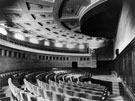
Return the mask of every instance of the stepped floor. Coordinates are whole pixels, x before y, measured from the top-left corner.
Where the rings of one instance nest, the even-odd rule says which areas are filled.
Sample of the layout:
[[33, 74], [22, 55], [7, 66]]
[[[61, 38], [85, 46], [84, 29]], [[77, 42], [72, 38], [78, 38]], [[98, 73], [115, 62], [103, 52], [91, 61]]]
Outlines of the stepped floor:
[[[121, 85], [120, 86], [121, 80], [121, 79], [115, 76], [111, 76], [109, 75], [107, 76], [101, 75], [99, 76], [93, 76], [92, 78], [105, 81], [109, 81], [112, 82], [112, 90], [113, 94], [109, 94], [107, 99], [105, 100], [108, 101], [131, 101], [124, 90], [120, 87]], [[3, 93], [7, 95], [4, 97], [10, 97], [10, 100], [7, 101], [14, 101], [11, 96], [11, 92], [8, 86], [4, 86], [6, 87], [2, 87], [0, 90], [2, 94]]]
[[113, 75], [100, 75], [98, 76], [94, 76], [91, 78], [98, 80], [107, 81], [108, 82], [112, 82], [112, 86], [111, 84], [112, 88], [112, 94], [110, 94], [108, 95], [108, 99], [105, 101], [131, 101], [129, 98], [122, 85], [121, 80], [120, 78]]

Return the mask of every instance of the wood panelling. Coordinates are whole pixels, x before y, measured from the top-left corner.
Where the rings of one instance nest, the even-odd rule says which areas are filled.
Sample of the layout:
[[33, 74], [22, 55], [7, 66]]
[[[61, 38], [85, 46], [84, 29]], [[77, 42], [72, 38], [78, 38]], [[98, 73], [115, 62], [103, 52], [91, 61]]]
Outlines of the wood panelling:
[[135, 39], [119, 54], [118, 54], [116, 59], [115, 60], [115, 69], [120, 77], [122, 78], [125, 84], [126, 86], [127, 84], [127, 86], [131, 92], [135, 93]]

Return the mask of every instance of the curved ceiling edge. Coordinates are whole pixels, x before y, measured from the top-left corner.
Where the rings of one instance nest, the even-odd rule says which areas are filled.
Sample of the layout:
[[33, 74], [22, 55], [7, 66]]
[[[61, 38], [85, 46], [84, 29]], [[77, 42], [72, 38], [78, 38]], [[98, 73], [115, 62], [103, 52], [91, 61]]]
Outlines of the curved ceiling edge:
[[88, 6], [83, 8], [79, 13], [79, 22], [85, 13], [86, 14], [88, 11], [101, 4], [108, 1], [109, 0], [98, 0]]
[[22, 46], [16, 45], [14, 44], [1, 39], [0, 41], [0, 45], [6, 46], [12, 48], [24, 51], [32, 52], [37, 53], [46, 54], [57, 55], [55, 54], [59, 55], [70, 56], [91, 56], [91, 54], [79, 54], [73, 53], [75, 54], [71, 53], [64, 53], [56, 52], [44, 51], [36, 49], [34, 49]]

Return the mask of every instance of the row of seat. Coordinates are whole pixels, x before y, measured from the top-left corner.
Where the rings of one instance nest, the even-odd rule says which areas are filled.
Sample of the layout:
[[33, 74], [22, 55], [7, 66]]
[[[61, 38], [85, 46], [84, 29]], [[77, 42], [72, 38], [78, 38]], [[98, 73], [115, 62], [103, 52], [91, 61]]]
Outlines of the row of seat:
[[49, 71], [40, 71], [41, 70], [37, 71], [25, 72], [19, 74], [18, 76], [20, 82], [21, 81], [24, 83], [20, 83], [20, 86], [17, 86], [17, 84], [15, 84], [14, 79], [18, 79], [16, 78], [10, 78], [8, 82], [11, 90], [15, 98], [17, 98], [18, 101], [104, 101], [117, 101], [113, 96], [108, 98], [107, 94], [108, 90], [104, 84], [96, 84], [91, 83], [91, 77], [90, 73], [84, 72], [83, 73], [75, 71], [69, 70], [54, 70], [47, 72]]
[[[41, 94], [39, 95], [43, 95], [41, 96], [43, 97], [47, 96], [47, 94], [43, 94], [43, 91], [44, 90], [42, 90], [37, 86], [33, 84], [30, 82], [29, 82], [25, 79], [24, 78], [24, 82], [28, 90], [35, 95], [38, 95], [39, 92], [39, 90]], [[71, 92], [67, 94], [71, 94], [68, 96], [72, 96], [70, 95], [74, 96], [72, 95], [73, 93], [73, 91], [69, 91], [71, 90], [67, 91], [65, 89], [65, 92]], [[49, 88], [50, 88], [49, 85], [47, 86], [46, 84], [46, 88], [48, 88], [46, 90], [48, 90], [48, 94], [49, 92], [50, 89]], [[56, 89], [55, 89], [53, 85], [52, 88], [51, 88], [53, 92], [53, 94]], [[84, 94], [85, 97], [87, 95], [88, 96], [87, 94], [81, 93]], [[53, 99], [51, 97], [48, 98]], [[93, 94], [89, 95], [92, 96], [92, 95]], [[50, 94], [51, 96], [51, 91]], [[45, 87], [43, 88], [45, 89]], [[80, 93], [79, 91], [78, 93]], [[62, 87], [62, 89], [63, 89], [63, 88]], [[62, 90], [61, 89], [61, 91], [62, 91]], [[58, 92], [57, 91], [57, 93], [58, 93]], [[59, 91], [59, 93], [60, 93], [60, 92]], [[90, 98], [91, 97], [89, 97], [89, 98]], [[99, 98], [98, 99], [99, 101]], [[41, 93], [41, 92], [42, 92], [42, 93]]]
[[0, 74], [0, 101], [10, 101], [11, 99], [9, 95], [10, 92], [7, 91], [8, 82], [8, 78], [14, 76], [12, 75], [18, 74], [22, 72], [24, 72], [24, 70], [19, 70], [21, 71], [14, 71], [3, 73]]

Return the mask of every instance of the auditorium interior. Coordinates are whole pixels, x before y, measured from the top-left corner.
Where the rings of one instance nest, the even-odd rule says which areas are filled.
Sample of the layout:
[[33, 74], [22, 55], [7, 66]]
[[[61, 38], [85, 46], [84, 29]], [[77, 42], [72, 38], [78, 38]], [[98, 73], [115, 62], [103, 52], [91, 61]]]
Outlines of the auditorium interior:
[[135, 36], [135, 0], [0, 0], [0, 101], [135, 101]]

